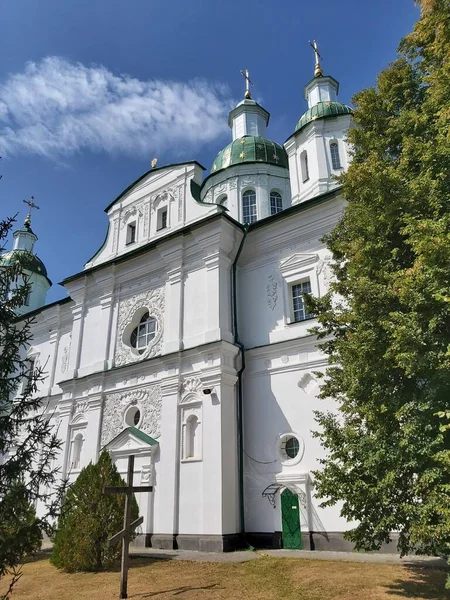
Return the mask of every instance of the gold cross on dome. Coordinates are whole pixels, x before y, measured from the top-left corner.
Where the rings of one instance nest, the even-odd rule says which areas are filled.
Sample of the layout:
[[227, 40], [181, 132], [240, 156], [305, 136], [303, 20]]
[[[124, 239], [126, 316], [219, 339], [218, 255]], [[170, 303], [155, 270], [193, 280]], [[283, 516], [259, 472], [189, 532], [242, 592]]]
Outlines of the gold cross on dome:
[[159, 160], [155, 157], [154, 157], [151, 162], [151, 166], [153, 169], [156, 165], [158, 161]]
[[252, 81], [251, 81], [249, 77], [249, 73], [248, 69], [246, 69], [240, 71], [241, 75], [245, 78], [246, 82], [246, 89], [244, 97], [247, 99], [251, 99], [251, 96], [249, 88], [250, 85], [254, 85]]
[[314, 40], [309, 42], [314, 51], [315, 57], [315, 66], [314, 77], [322, 77], [323, 75], [322, 66], [321, 68], [320, 59], [323, 59], [322, 58], [318, 50], [318, 45], [316, 40]]
[[38, 210], [41, 208], [35, 204], [34, 201], [34, 196], [31, 196], [29, 201], [24, 199], [23, 202], [28, 205], [28, 212], [25, 221], [25, 225], [30, 225], [31, 223], [31, 211], [33, 208]]

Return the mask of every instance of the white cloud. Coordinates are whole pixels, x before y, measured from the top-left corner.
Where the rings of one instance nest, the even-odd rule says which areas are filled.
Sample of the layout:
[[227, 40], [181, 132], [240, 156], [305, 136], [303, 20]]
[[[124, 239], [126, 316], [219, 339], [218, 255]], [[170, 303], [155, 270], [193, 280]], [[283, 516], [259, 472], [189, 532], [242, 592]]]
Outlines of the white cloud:
[[227, 130], [227, 113], [231, 107], [227, 88], [221, 85], [208, 83], [203, 80], [193, 80], [185, 83], [159, 80], [142, 81], [126, 75], [115, 75], [103, 66], [88, 66], [78, 63], [71, 63], [59, 57], [49, 57], [38, 63], [28, 63], [22, 73], [11, 74], [0, 87], [0, 154], [7, 156], [29, 153], [49, 157], [68, 155], [85, 149], [96, 152], [123, 153], [130, 155], [157, 153], [166, 150], [179, 155], [184, 150], [195, 148], [224, 134]]

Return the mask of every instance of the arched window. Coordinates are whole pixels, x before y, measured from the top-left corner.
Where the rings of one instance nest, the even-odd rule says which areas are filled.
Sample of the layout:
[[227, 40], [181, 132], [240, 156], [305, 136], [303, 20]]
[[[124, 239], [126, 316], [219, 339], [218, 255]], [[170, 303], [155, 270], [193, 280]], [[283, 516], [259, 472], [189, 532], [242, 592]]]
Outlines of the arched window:
[[72, 444], [72, 450], [71, 469], [79, 469], [81, 462], [81, 454], [84, 441], [82, 434], [78, 433], [74, 438]]
[[199, 436], [197, 431], [199, 425], [197, 416], [192, 415], [187, 418], [186, 424], [185, 435], [186, 435], [185, 442], [185, 458], [199, 458], [200, 454], [199, 449]]
[[270, 214], [273, 215], [278, 213], [282, 211], [283, 210], [282, 199], [282, 195], [275, 191], [271, 191], [270, 196]]
[[150, 316], [147, 311], [142, 317], [138, 325], [131, 334], [130, 340], [131, 346], [137, 349], [140, 354], [142, 354], [151, 341], [156, 336], [157, 324], [156, 319]]
[[308, 156], [306, 151], [303, 151], [300, 156], [301, 165], [302, 179], [303, 183], [304, 183], [309, 180], [309, 173]]
[[335, 170], [341, 169], [341, 165], [340, 160], [338, 143], [336, 142], [331, 142], [330, 145], [330, 151], [332, 163], [332, 168]]
[[257, 221], [256, 194], [254, 190], [247, 190], [243, 195], [242, 201], [243, 213], [243, 222], [249, 224]]

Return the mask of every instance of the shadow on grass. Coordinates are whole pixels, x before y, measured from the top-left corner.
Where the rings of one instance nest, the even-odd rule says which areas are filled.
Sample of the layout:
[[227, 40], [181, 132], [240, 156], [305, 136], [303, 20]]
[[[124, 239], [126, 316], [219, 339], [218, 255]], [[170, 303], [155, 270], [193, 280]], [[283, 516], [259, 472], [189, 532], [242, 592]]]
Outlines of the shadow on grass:
[[187, 592], [204, 590], [215, 589], [220, 589], [217, 584], [209, 584], [211, 585], [197, 587], [189, 586], [184, 586], [182, 587], [163, 590], [147, 593], [142, 593], [130, 596], [128, 598], [147, 598], [156, 597], [163, 594], [172, 593], [173, 596], [181, 595]]
[[448, 571], [445, 569], [434, 569], [410, 565], [405, 567], [411, 577], [406, 580], [398, 579], [387, 587], [387, 593], [393, 597], [398, 596], [405, 598], [415, 598], [427, 600], [446, 600], [450, 599], [450, 591], [444, 589]]

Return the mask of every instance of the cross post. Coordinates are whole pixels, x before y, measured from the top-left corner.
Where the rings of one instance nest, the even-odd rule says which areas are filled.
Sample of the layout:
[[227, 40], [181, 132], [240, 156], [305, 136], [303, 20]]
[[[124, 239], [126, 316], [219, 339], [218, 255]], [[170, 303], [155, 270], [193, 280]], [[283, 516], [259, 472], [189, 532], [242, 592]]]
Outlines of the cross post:
[[153, 486], [133, 486], [134, 462], [134, 455], [130, 455], [128, 459], [127, 486], [112, 486], [104, 488], [104, 493], [109, 494], [125, 494], [125, 501], [123, 529], [108, 540], [110, 546], [122, 540], [121, 572], [120, 599], [127, 598], [128, 571], [129, 553], [129, 544], [132, 531], [144, 521], [142, 516], [131, 523], [132, 496], [134, 492], [153, 492]]
[[245, 78], [246, 82], [246, 91], [244, 97], [247, 99], [251, 99], [251, 96], [249, 88], [250, 85], [254, 85], [252, 81], [251, 81], [249, 77], [249, 73], [248, 69], [246, 69], [240, 71], [241, 75]]
[[39, 210], [40, 208], [34, 202], [34, 196], [31, 196], [29, 201], [24, 199], [23, 202], [28, 205], [28, 212], [25, 221], [25, 225], [30, 225], [31, 223], [31, 210], [34, 208]]
[[315, 67], [314, 76], [317, 77], [322, 77], [323, 75], [322, 67], [321, 66], [320, 61], [322, 57], [319, 52], [317, 42], [318, 41], [314, 40], [309, 42], [311, 46], [313, 49], [315, 56]]

